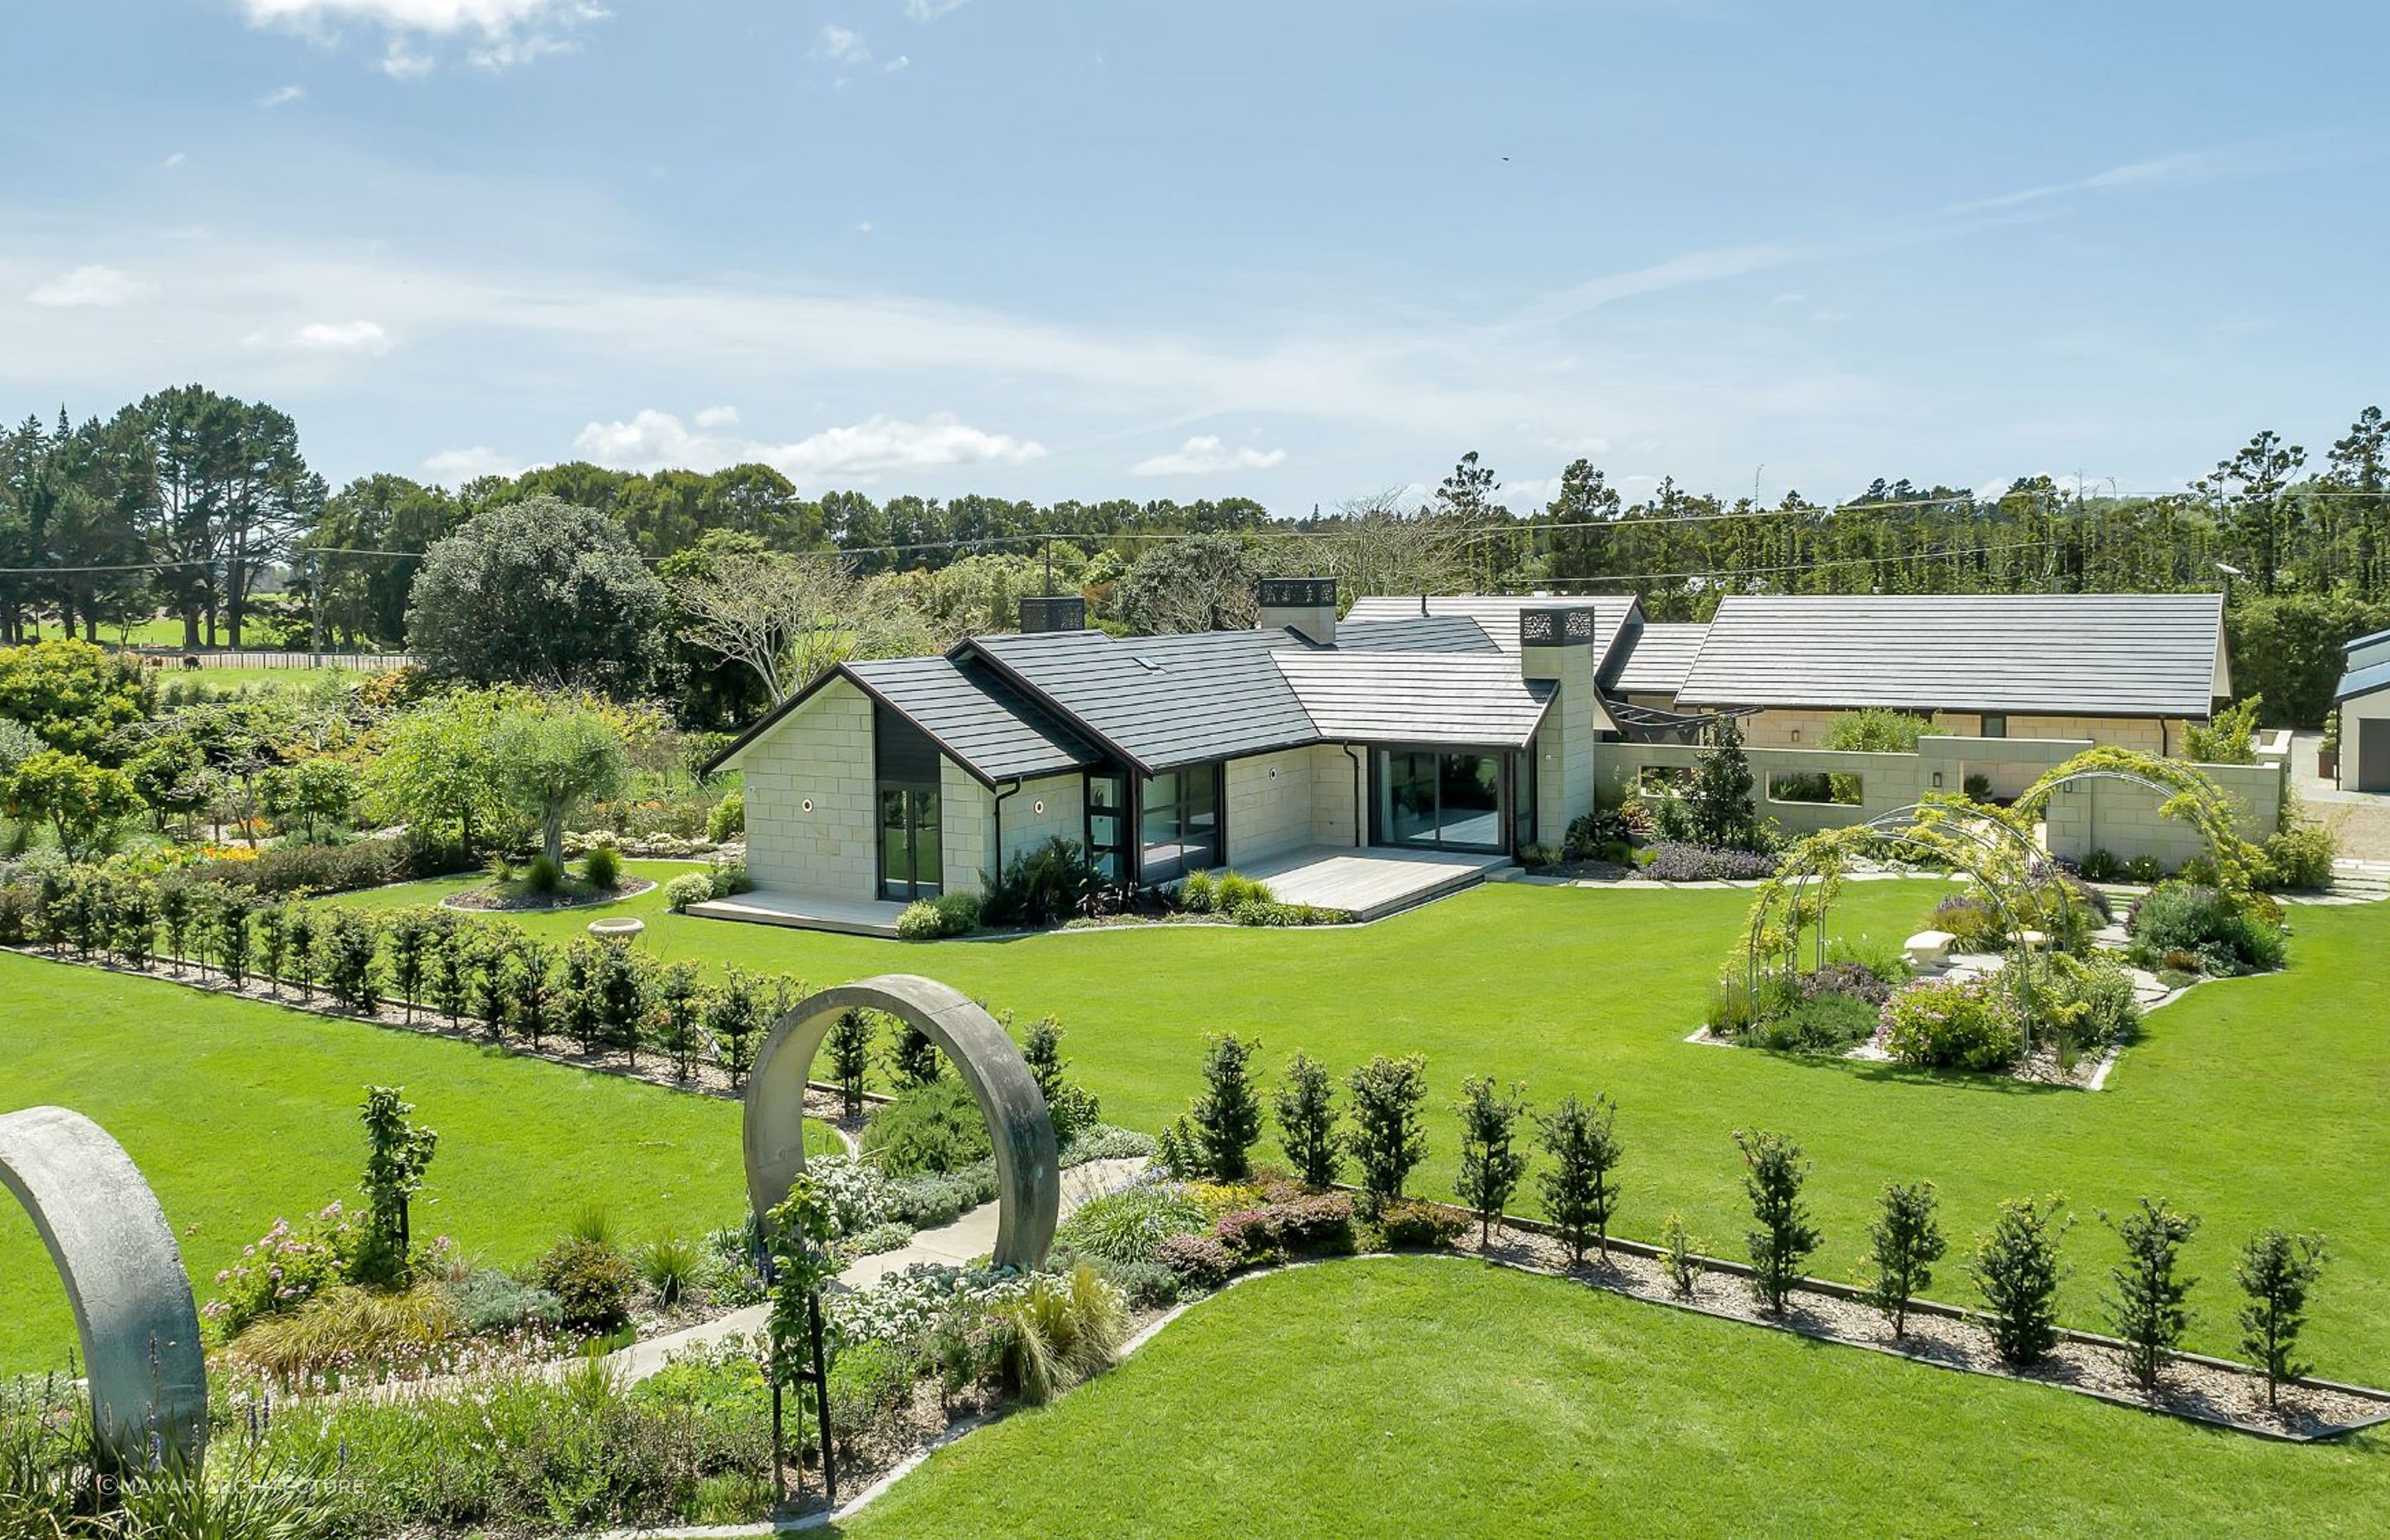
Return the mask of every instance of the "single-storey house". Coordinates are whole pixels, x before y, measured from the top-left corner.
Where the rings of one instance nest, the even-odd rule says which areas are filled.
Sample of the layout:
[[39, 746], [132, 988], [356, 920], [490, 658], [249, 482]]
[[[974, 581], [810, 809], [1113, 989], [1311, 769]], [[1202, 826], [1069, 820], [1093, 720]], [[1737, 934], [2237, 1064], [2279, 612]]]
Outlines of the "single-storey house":
[[769, 919], [774, 893], [846, 911], [979, 889], [1020, 857], [1058, 837], [1082, 844], [1107, 874], [1132, 887], [1159, 888], [1201, 868], [1251, 870], [1308, 853], [1360, 851], [1481, 858], [1473, 869], [1502, 864], [1528, 844], [1552, 845], [1635, 765], [1638, 744], [1678, 744], [1713, 713], [1732, 708], [1760, 748], [1817, 744], [1833, 712], [1876, 704], [1927, 712], [1955, 737], [2049, 738], [2028, 771], [2092, 740], [2165, 750], [2229, 688], [2216, 596], [1728, 598], [1706, 626], [1649, 624], [1635, 597], [1362, 597], [1341, 617], [1332, 579], [1265, 579], [1256, 630], [1117, 638], [1087, 627], [1076, 598], [1028, 600], [1021, 634], [977, 635], [939, 657], [851, 662], [831, 670], [756, 723], [713, 763], [744, 772], [750, 872], [764, 898], [700, 911]]
[[2339, 786], [2347, 790], [2390, 793], [2390, 630], [2352, 640], [2344, 648], [2344, 674], [2335, 689], [2334, 709], [2339, 714]]

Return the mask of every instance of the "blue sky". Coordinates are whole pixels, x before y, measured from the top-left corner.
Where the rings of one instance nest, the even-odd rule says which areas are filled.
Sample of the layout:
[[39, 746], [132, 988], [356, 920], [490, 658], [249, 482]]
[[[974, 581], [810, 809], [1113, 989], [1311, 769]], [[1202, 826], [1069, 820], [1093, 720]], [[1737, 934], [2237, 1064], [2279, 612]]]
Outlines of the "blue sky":
[[636, 468], [766, 458], [806, 488], [1051, 497], [1253, 495], [1283, 513], [1440, 477], [1462, 449], [1479, 448], [1523, 505], [1584, 454], [1636, 494], [1662, 475], [1727, 494], [1849, 495], [1876, 474], [1991, 487], [2037, 470], [2139, 492], [2179, 486], [2263, 426], [2322, 450], [2361, 406], [2390, 398], [2388, 20], [2367, 6], [1473, 1], [1082, 6], [973, 0], [14, 0], [0, 26], [0, 412], [91, 413], [191, 379], [287, 407], [315, 466], [334, 480], [381, 468], [438, 480], [575, 456]]

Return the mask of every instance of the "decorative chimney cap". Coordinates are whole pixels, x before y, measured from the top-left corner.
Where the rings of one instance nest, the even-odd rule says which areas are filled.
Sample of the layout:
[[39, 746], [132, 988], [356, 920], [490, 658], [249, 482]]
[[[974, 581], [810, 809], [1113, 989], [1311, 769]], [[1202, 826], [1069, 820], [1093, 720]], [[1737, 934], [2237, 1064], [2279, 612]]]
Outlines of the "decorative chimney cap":
[[1317, 577], [1298, 578], [1266, 577], [1259, 580], [1257, 597], [1259, 606], [1271, 609], [1331, 608], [1337, 604], [1337, 582], [1334, 578]]
[[1589, 605], [1528, 609], [1520, 611], [1520, 639], [1523, 646], [1568, 646], [1591, 645], [1595, 635], [1595, 611]]
[[1086, 630], [1086, 599], [1080, 595], [1051, 595], [1047, 596], [1022, 596], [1019, 602], [1020, 631], [1025, 635]]

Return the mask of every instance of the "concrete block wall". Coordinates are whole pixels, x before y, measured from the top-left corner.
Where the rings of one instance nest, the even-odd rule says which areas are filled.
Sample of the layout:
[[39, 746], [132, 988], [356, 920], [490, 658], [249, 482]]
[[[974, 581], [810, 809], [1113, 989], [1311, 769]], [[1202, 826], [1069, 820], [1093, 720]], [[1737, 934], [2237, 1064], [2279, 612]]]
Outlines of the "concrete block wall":
[[1599, 773], [1596, 737], [1613, 725], [1599, 704], [1594, 649], [1586, 646], [1528, 647], [1522, 651], [1523, 677], [1557, 679], [1560, 687], [1537, 734], [1537, 837], [1543, 842], [1558, 844], [1573, 818], [1595, 806]]
[[1059, 837], [1078, 844], [1085, 842], [1085, 780], [1081, 772], [1071, 773], [1022, 782], [1019, 790], [1003, 797], [1000, 811], [1004, 860], [1008, 864]]
[[749, 834], [749, 869], [758, 886], [867, 900], [877, 897], [876, 821], [871, 702], [843, 677], [828, 686], [741, 755]]
[[1228, 761], [1225, 772], [1227, 860], [1232, 867], [1248, 865], [1314, 842], [1316, 751], [1308, 747]]
[[[1310, 840], [1313, 844], [1330, 848], [1352, 847], [1368, 842], [1366, 805], [1373, 763], [1371, 751], [1356, 746], [1349, 756], [1342, 746], [1317, 745], [1308, 750], [1312, 792]], [[1357, 781], [1354, 760], [1361, 761]]]
[[[2180, 724], [2140, 718], [2012, 715], [2008, 718], [2005, 740], [2062, 740], [2117, 746], [2156, 754], [2180, 749]], [[1844, 712], [1767, 709], [1742, 721], [1747, 744], [1753, 747], [1816, 749], [1822, 747], [1833, 722]], [[1929, 712], [1934, 732], [1943, 736], [1972, 738], [1981, 732], [1982, 717], [1974, 712]]]
[[993, 868], [993, 793], [952, 761], [941, 755], [940, 798], [942, 886], [948, 892], [978, 892], [984, 887], [983, 876]]
[[[1922, 801], [1930, 791], [1959, 792], [1968, 772], [1993, 764], [2023, 778], [2017, 791], [2090, 745], [2080, 742], [1926, 737], [1916, 754], [1872, 754], [1770, 748], [1749, 748], [1755, 806], [1793, 835], [1869, 821]], [[2159, 815], [2162, 797], [2129, 782], [2088, 781], [2055, 794], [2047, 812], [2045, 844], [2053, 854], [2078, 860], [2096, 846], [2127, 858], [2148, 853], [2170, 868], [2204, 851], [2204, 841], [2191, 825]], [[2237, 804], [2242, 837], [2260, 842], [2279, 826], [2281, 771], [2276, 764], [2201, 766]], [[1601, 778], [1605, 803], [1633, 794], [1644, 766], [1690, 766], [1703, 751], [1689, 745], [1614, 744], [1602, 746]], [[1772, 776], [1824, 774], [1857, 776], [1860, 800], [1857, 804], [1780, 802], [1767, 794]]]

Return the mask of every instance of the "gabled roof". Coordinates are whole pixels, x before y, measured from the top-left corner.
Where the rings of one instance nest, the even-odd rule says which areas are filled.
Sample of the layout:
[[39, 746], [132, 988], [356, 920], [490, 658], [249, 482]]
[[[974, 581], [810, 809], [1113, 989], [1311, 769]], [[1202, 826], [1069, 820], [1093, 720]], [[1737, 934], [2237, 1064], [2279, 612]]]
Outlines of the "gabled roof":
[[1615, 690], [1627, 693], [1660, 693], [1674, 696], [1680, 691], [1709, 629], [1703, 623], [1645, 623], [1625, 639], [1626, 656], [1613, 684]]
[[929, 657], [867, 661], [850, 665], [847, 672], [869, 693], [908, 719], [979, 779], [991, 783], [1099, 764], [1104, 757], [1087, 739], [978, 661]]
[[990, 787], [1009, 779], [1051, 774], [1102, 763], [1103, 753], [1058, 717], [983, 663], [949, 655], [874, 661], [838, 665], [758, 719], [703, 767], [708, 775], [723, 767], [772, 727], [836, 681], [846, 680], [911, 722], [968, 772]]
[[1346, 616], [1346, 622], [1375, 622], [1438, 617], [1463, 617], [1475, 621], [1492, 642], [1505, 653], [1515, 654], [1521, 650], [1519, 616], [1523, 610], [1590, 608], [1596, 615], [1593, 642], [1598, 670], [1609, 660], [1625, 621], [1639, 609], [1635, 596], [1377, 596], [1358, 597]]
[[985, 657], [1014, 685], [1065, 712], [1074, 726], [1148, 773], [1207, 760], [1245, 755], [1315, 741], [1317, 736], [1291, 687], [1268, 660], [1273, 650], [1307, 645], [1289, 631], [1198, 633], [1119, 639], [1094, 631], [978, 637], [961, 650]]
[[1871, 706], [2035, 714], [2207, 718], [2224, 684], [2221, 595], [2209, 593], [2152, 595], [1867, 596], [1732, 597], [1722, 601], [1677, 696], [1683, 704], [1845, 709]]
[[2390, 660], [2352, 671], [2343, 676], [2336, 687], [2333, 699], [2334, 704], [2390, 689]]
[[1521, 678], [1516, 662], [1499, 654], [1370, 650], [1283, 649], [1271, 655], [1322, 739], [1520, 748], [1534, 735], [1557, 690], [1556, 680]]
[[1415, 614], [1399, 619], [1340, 622], [1333, 644], [1338, 650], [1356, 649], [1467, 653], [1500, 657], [1506, 652], [1475, 619], [1462, 615], [1420, 617]]

